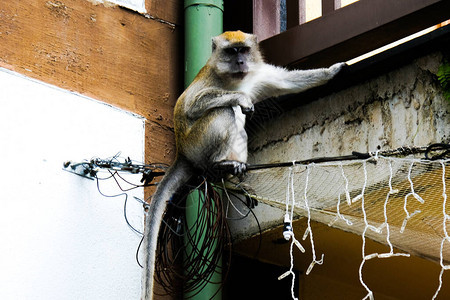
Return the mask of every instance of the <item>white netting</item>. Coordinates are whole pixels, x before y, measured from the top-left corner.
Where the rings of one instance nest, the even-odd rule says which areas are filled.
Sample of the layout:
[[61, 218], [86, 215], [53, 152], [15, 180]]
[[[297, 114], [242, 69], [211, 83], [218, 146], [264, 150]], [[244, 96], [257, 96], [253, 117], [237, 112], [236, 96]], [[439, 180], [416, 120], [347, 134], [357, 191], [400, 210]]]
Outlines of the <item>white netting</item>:
[[[359, 274], [361, 283], [367, 291], [367, 298], [373, 299], [373, 294], [362, 278], [362, 270], [366, 261], [375, 258], [388, 258], [394, 256], [407, 256], [411, 253], [439, 261], [441, 266], [439, 285], [433, 299], [438, 295], [442, 282], [443, 271], [450, 269], [450, 238], [446, 223], [450, 218], [447, 200], [450, 172], [450, 160], [439, 160], [431, 161], [412, 158], [396, 158], [377, 155], [369, 159], [346, 162], [338, 162], [302, 165], [294, 164], [290, 167], [282, 167], [256, 170], [248, 172], [244, 185], [251, 187], [250, 195], [260, 201], [286, 209], [286, 221], [292, 225], [292, 219], [297, 215], [308, 217], [308, 224], [303, 240], [309, 236], [312, 247], [313, 260], [307, 272], [308, 274], [315, 264], [322, 264], [322, 259], [317, 259], [314, 247], [313, 233], [310, 224], [312, 220], [361, 235], [363, 240], [362, 257]], [[366, 253], [365, 247], [366, 237], [390, 246], [388, 253]], [[291, 259], [294, 244], [302, 250], [300, 243], [292, 234], [285, 238], [291, 238]], [[294, 274], [292, 268], [281, 277]], [[394, 251], [395, 247], [408, 253], [398, 253]]]

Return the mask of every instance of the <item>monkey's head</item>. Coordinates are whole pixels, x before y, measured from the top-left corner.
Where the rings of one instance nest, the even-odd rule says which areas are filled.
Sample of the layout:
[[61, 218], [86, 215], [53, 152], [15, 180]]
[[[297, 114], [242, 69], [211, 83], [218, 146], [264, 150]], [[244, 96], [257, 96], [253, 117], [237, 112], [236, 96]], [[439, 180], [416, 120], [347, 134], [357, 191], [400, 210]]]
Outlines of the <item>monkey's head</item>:
[[254, 67], [259, 64], [262, 60], [259, 50], [256, 36], [251, 34], [244, 33], [240, 31], [228, 31], [212, 39], [212, 53], [209, 64], [219, 76], [225, 79], [240, 80], [244, 78], [248, 73], [253, 71]]

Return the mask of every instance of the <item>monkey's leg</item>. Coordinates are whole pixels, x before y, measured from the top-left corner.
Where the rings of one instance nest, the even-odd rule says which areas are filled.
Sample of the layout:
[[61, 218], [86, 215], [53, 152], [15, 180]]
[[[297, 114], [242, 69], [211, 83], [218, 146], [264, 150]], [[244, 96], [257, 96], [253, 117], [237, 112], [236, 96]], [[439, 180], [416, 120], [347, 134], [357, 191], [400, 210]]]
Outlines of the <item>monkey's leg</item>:
[[242, 146], [238, 150], [242, 152], [245, 151], [245, 153], [236, 153], [235, 148], [235, 144], [239, 137], [238, 133], [239, 127], [236, 121], [234, 110], [230, 107], [226, 108], [218, 108], [210, 111], [194, 123], [186, 137], [185, 143], [182, 154], [191, 162], [195, 162], [196, 166], [204, 170], [208, 170], [216, 164], [222, 161], [237, 161], [235, 162], [227, 163], [227, 168], [232, 169], [231, 173], [242, 171], [245, 164], [246, 156], [246, 140], [242, 140]]

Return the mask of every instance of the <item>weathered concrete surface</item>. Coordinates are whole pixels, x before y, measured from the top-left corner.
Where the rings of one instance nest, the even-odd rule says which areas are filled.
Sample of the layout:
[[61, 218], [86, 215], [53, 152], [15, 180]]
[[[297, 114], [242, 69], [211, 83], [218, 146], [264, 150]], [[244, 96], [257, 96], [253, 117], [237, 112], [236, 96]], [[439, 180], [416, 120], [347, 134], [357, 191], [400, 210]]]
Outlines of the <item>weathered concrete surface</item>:
[[410, 64], [361, 84], [328, 96], [286, 113], [274, 120], [253, 138], [250, 147], [252, 162], [262, 163], [298, 160], [324, 156], [346, 155], [354, 151], [362, 152], [392, 149], [404, 146], [425, 146], [431, 143], [450, 141], [450, 103], [443, 98], [441, 89], [435, 75], [442, 60], [441, 53], [435, 53], [416, 60]]
[[[410, 64], [357, 85], [317, 100], [287, 112], [264, 125], [262, 129], [250, 138], [250, 163], [266, 163], [283, 162], [330, 156], [347, 155], [354, 151], [364, 152], [393, 149], [404, 146], [426, 146], [432, 143], [450, 141], [450, 103], [443, 98], [442, 91], [436, 77], [436, 73], [443, 59], [442, 53], [434, 53], [415, 60]], [[261, 205], [254, 210], [264, 230], [277, 224], [281, 225], [283, 212]], [[252, 235], [259, 231], [252, 217], [242, 221], [231, 222], [235, 236]]]

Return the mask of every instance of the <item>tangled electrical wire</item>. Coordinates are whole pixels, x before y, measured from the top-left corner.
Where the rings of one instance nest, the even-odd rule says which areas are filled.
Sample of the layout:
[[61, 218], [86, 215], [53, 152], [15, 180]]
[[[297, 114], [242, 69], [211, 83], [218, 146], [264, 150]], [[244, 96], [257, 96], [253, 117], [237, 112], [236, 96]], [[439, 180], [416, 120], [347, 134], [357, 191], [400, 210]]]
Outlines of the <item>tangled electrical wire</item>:
[[[177, 295], [182, 291], [187, 299], [199, 293], [209, 283], [218, 284], [217, 294], [226, 280], [231, 261], [232, 239], [227, 220], [229, 220], [227, 213], [228, 208], [222, 200], [226, 197], [230, 201], [240, 201], [249, 209], [240, 218], [244, 218], [251, 214], [258, 221], [252, 209], [255, 203], [248, 198], [244, 200], [237, 194], [231, 191], [227, 191], [224, 185], [213, 184], [204, 177], [200, 177], [186, 185], [169, 204], [160, 228], [155, 269], [155, 279], [164, 289], [168, 294]], [[195, 214], [195, 219], [186, 216], [186, 206], [194, 206]], [[218, 281], [214, 278], [217, 273], [222, 274], [223, 279]], [[195, 197], [195, 202], [189, 201], [187, 197]]]
[[[120, 152], [112, 157], [104, 159], [96, 158], [78, 163], [73, 163], [70, 161], [64, 162], [64, 170], [71, 172], [83, 177], [96, 181], [96, 186], [99, 193], [103, 196], [109, 198], [124, 197], [123, 213], [124, 219], [128, 227], [135, 233], [142, 237], [136, 252], [136, 260], [139, 266], [143, 267], [139, 261], [138, 253], [143, 240], [143, 232], [132, 225], [127, 216], [127, 206], [129, 198], [128, 192], [138, 188], [155, 186], [159, 183], [154, 179], [162, 178], [169, 165], [161, 163], [147, 164], [134, 163], [129, 157], [124, 159], [120, 157]], [[114, 180], [121, 193], [108, 194], [101, 189], [101, 182], [109, 180]], [[139, 183], [134, 183], [124, 177], [122, 173], [143, 174]], [[132, 198], [142, 204], [145, 209], [148, 205], [145, 201], [136, 197]], [[99, 170], [106, 170], [107, 176], [99, 176]]]
[[[227, 210], [222, 199], [226, 197], [230, 203], [234, 206], [233, 202], [240, 201], [249, 209], [239, 218], [245, 218], [252, 213], [259, 228], [258, 220], [252, 209], [255, 203], [248, 195], [244, 189], [239, 190], [239, 185], [233, 190], [227, 190], [224, 185], [213, 184], [206, 177], [200, 176], [187, 185], [171, 200], [165, 213], [158, 237], [155, 271], [155, 279], [164, 289], [167, 294], [178, 295], [183, 292], [191, 298], [198, 293], [209, 283], [222, 284], [226, 280], [231, 261], [232, 241], [231, 234], [227, 223], [228, 217]], [[67, 161], [64, 165], [65, 169], [96, 181], [99, 193], [106, 197], [115, 197], [124, 196], [124, 219], [133, 232], [142, 236], [136, 252], [137, 263], [141, 266], [138, 255], [140, 247], [143, 241], [143, 233], [131, 225], [127, 217], [127, 210], [128, 192], [139, 187], [156, 186], [158, 178], [163, 176], [168, 166], [164, 164], [136, 164], [128, 157], [122, 162], [118, 154], [111, 158], [105, 159], [96, 158], [85, 162], [74, 164]], [[450, 144], [439, 143], [430, 145], [426, 147], [404, 147], [393, 150], [377, 152], [387, 156], [406, 155], [424, 153], [424, 160], [434, 160], [450, 157]], [[377, 153], [359, 153], [355, 152], [347, 156], [318, 158], [295, 162], [301, 164], [359, 159], [371, 157]], [[189, 220], [186, 216], [186, 203], [188, 196], [193, 193], [199, 194], [198, 198], [196, 220]], [[111, 179], [115, 181], [121, 192], [113, 195], [108, 195], [101, 190], [99, 182]], [[247, 165], [247, 171], [268, 168], [291, 166], [292, 162], [254, 165]], [[136, 174], [142, 173], [142, 177], [139, 184], [131, 182], [122, 176], [121, 172]], [[105, 177], [98, 177], [98, 169], [106, 169], [109, 175]], [[214, 273], [222, 273], [224, 279], [220, 282], [215, 282]], [[149, 205], [144, 200], [133, 197], [147, 209]], [[241, 196], [246, 196], [246, 202]], [[122, 182], [128, 186], [124, 187]], [[219, 287], [216, 293], [220, 291]]]
[[[205, 179], [197, 188], [203, 190], [204, 196], [197, 195], [200, 202], [197, 206], [197, 219], [192, 222], [188, 222], [185, 212], [187, 198], [189, 194], [187, 190], [168, 206], [159, 235], [155, 269], [156, 281], [160, 283], [169, 294], [176, 294], [181, 289], [173, 283], [181, 283], [185, 293], [201, 290], [204, 285], [211, 281], [214, 272], [221, 272], [220, 268], [216, 270], [223, 253], [231, 251], [231, 236], [223, 212], [223, 207], [218, 192]], [[191, 192], [200, 194], [199, 190]]]
[[[252, 214], [259, 228], [258, 220], [252, 209], [257, 203], [248, 196], [244, 199], [234, 191], [227, 191], [223, 182], [219, 185], [212, 184], [206, 177], [200, 176], [183, 187], [170, 202], [163, 218], [158, 238], [158, 244], [155, 269], [155, 279], [164, 289], [167, 294], [178, 295], [184, 291], [188, 298], [196, 295], [209, 283], [218, 284], [217, 294], [226, 279], [231, 260], [232, 242], [231, 234], [228, 225], [228, 209], [222, 200], [224, 195], [234, 208], [233, 202], [240, 201], [247, 209], [238, 219], [242, 219]], [[124, 196], [124, 203], [123, 212], [125, 221], [131, 230], [142, 237], [136, 250], [136, 262], [142, 267], [139, 258], [139, 250], [142, 244], [144, 237], [143, 233], [132, 225], [128, 219], [127, 214], [128, 192], [137, 188], [157, 185], [160, 177], [164, 175], [168, 166], [164, 164], [135, 164], [130, 158], [122, 159], [118, 154], [110, 158], [104, 159], [96, 158], [79, 163], [65, 162], [63, 166], [66, 170], [96, 181], [98, 191], [102, 196], [110, 198]], [[188, 220], [186, 216], [186, 203], [188, 196], [197, 194], [195, 219]], [[114, 180], [121, 193], [110, 195], [104, 192], [101, 187], [101, 181]], [[135, 174], [143, 173], [139, 184], [134, 183], [122, 176], [123, 172]], [[134, 197], [147, 210], [149, 206], [144, 200]], [[99, 169], [106, 170], [108, 176], [99, 176]], [[214, 273], [221, 273], [223, 280], [214, 279]], [[243, 188], [240, 194], [246, 194]]]
[[[219, 185], [213, 185], [203, 178], [199, 178], [200, 184], [192, 183], [176, 200], [169, 203], [159, 236], [156, 264], [156, 281], [163, 286], [166, 291], [171, 294], [176, 294], [179, 287], [178, 283], [182, 285], [185, 293], [192, 296], [194, 291], [199, 292], [208, 283], [213, 282], [212, 275], [216, 272], [223, 272], [225, 281], [231, 258], [232, 242], [227, 222], [227, 215], [222, 199], [231, 195], [239, 201], [243, 201], [239, 196]], [[417, 154], [424, 154], [424, 160], [434, 160], [449, 156], [450, 150], [450, 144], [431, 144], [427, 147], [402, 147], [394, 150], [382, 151], [383, 155], [389, 156]], [[186, 198], [190, 190], [197, 191], [201, 190], [206, 197], [199, 197], [201, 202], [198, 208], [198, 218], [192, 223], [187, 222], [185, 214]], [[373, 157], [378, 153], [363, 153], [354, 152], [350, 156], [328, 157], [312, 159], [298, 163], [324, 162], [348, 160], [354, 160]], [[253, 165], [246, 165], [249, 171], [258, 169], [285, 166], [292, 166], [292, 162], [284, 163]], [[247, 200], [245, 204], [252, 214], [251, 201]], [[247, 193], [243, 190], [237, 194], [245, 195]], [[221, 257], [225, 258], [225, 262], [220, 263]], [[204, 240], [199, 240], [200, 235]]]

